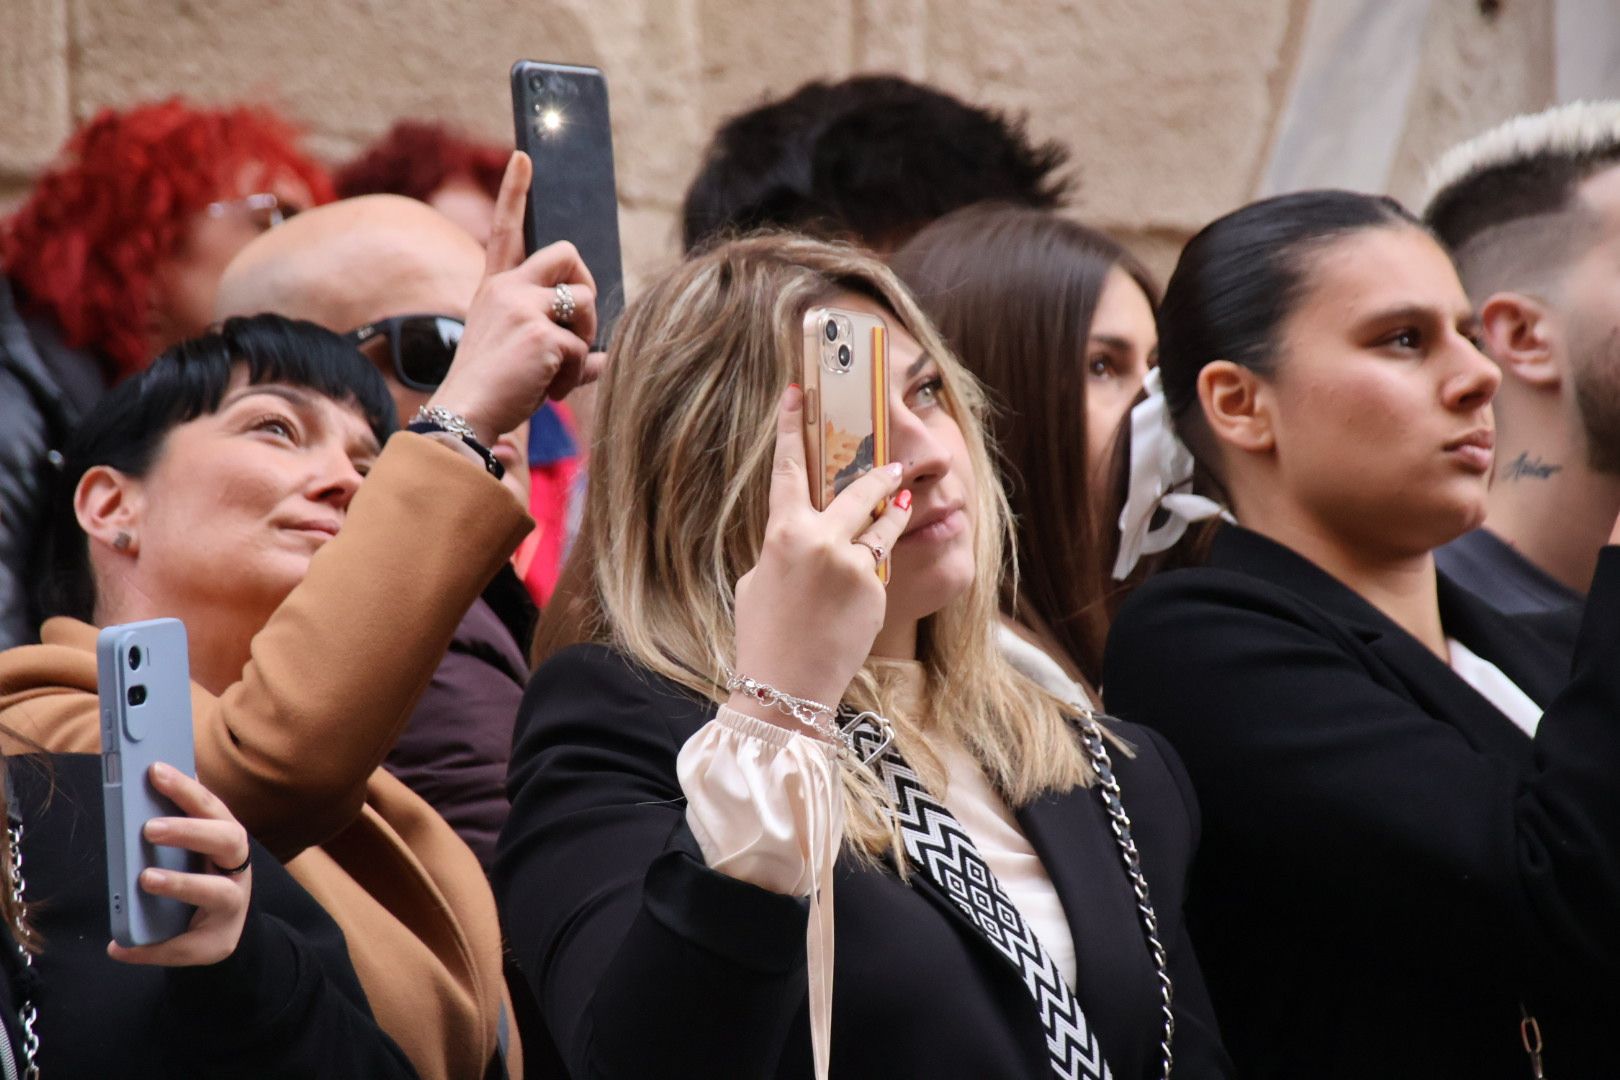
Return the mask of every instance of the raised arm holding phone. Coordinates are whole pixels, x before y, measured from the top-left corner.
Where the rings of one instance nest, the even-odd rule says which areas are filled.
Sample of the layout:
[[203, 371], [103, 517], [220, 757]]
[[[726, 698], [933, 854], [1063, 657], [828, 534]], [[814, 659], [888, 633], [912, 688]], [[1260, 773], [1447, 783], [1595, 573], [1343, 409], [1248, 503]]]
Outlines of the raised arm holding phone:
[[[180, 347], [110, 394], [83, 428], [66, 466], [71, 489], [53, 528], [55, 617], [42, 628], [45, 645], [0, 656], [0, 722], [55, 751], [96, 749], [94, 626], [161, 616], [181, 617], [190, 629], [198, 777], [337, 921], [377, 1019], [424, 1077], [480, 1076], [504, 1051], [502, 953], [493, 900], [473, 853], [421, 799], [378, 767], [469, 604], [527, 530], [528, 519], [512, 494], [491, 475], [489, 442], [530, 415], [543, 399], [595, 378], [586, 340], [594, 328], [592, 279], [565, 243], [523, 257], [520, 226], [529, 163], [516, 154], [501, 191], [486, 277], [469, 309], [467, 331], [421, 431], [393, 434], [394, 411], [375, 369], [335, 334], [271, 316], [226, 321], [221, 332]], [[522, 1072], [514, 1040], [503, 1054], [510, 1075]]]

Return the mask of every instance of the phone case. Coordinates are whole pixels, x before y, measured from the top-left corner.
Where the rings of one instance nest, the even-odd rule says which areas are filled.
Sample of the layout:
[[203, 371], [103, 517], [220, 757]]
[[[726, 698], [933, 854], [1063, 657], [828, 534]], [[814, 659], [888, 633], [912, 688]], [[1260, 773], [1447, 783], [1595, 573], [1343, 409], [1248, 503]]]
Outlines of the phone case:
[[202, 870], [203, 858], [195, 853], [149, 843], [141, 835], [145, 823], [153, 817], [181, 815], [181, 811], [151, 786], [149, 766], [160, 761], [194, 777], [195, 771], [187, 637], [183, 623], [172, 618], [109, 626], [100, 632], [97, 643], [98, 685], [101, 711], [103, 782], [109, 907], [113, 938], [125, 946], [149, 945], [170, 939], [186, 929], [195, 908], [171, 898], [153, 896], [138, 888], [139, 873], [148, 866], [188, 873]]
[[[813, 505], [821, 511], [853, 481], [870, 470], [888, 463], [888, 342], [886, 322], [878, 316], [850, 309], [818, 306], [806, 314], [804, 321], [803, 378], [807, 461]], [[888, 582], [888, 557], [879, 562], [879, 577]]]
[[510, 75], [517, 149], [529, 154], [534, 168], [525, 218], [525, 247], [531, 253], [557, 240], [573, 242], [596, 283], [597, 348], [605, 347], [624, 302], [613, 147], [607, 85], [603, 73], [595, 67], [521, 60], [513, 65]]

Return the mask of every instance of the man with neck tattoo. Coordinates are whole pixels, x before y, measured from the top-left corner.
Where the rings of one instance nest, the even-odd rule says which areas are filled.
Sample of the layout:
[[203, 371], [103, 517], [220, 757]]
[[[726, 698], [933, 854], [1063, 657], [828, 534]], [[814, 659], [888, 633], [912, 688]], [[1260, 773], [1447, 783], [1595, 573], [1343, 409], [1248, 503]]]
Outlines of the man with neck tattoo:
[[1495, 471], [1486, 524], [1436, 552], [1437, 563], [1448, 577], [1562, 645], [1571, 646], [1595, 565], [1620, 509], [1620, 101], [1564, 105], [1533, 116], [1519, 116], [1449, 151], [1432, 172], [1424, 219], [1454, 254], [1464, 285], [1480, 315], [1483, 350], [1501, 367], [1503, 378], [1496, 399]]

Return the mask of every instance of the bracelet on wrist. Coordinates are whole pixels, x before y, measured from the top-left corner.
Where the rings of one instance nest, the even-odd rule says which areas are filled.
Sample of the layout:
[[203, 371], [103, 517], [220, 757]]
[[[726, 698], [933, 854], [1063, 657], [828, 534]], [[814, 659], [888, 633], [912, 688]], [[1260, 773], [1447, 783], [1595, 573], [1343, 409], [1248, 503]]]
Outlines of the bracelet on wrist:
[[505, 476], [505, 468], [488, 448], [479, 442], [471, 425], [462, 417], [439, 406], [424, 405], [418, 411], [413, 422], [407, 425], [405, 430], [422, 434], [439, 433], [449, 434], [458, 438], [481, 458], [487, 471], [498, 481]]
[[[887, 750], [894, 738], [893, 727], [888, 719], [870, 711], [855, 714], [846, 726], [840, 726], [836, 721], [842, 710], [810, 699], [797, 697], [745, 675], [727, 671], [726, 690], [743, 694], [761, 706], [778, 710], [814, 732], [843, 753], [852, 755], [855, 760], [864, 765]], [[854, 729], [863, 724], [870, 725], [879, 735], [864, 751], [857, 747], [853, 734]]]

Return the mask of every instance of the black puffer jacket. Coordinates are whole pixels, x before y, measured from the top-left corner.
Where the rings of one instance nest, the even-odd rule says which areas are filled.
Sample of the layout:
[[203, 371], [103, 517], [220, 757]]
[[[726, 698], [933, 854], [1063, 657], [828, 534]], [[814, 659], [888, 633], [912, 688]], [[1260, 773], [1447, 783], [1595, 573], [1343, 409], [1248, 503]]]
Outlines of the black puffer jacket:
[[104, 389], [102, 367], [92, 354], [67, 347], [47, 321], [22, 315], [20, 298], [8, 280], [0, 276], [0, 649], [37, 640], [38, 614], [29, 601], [54, 479], [52, 452], [60, 449], [77, 421]]

